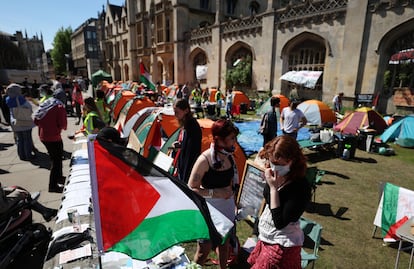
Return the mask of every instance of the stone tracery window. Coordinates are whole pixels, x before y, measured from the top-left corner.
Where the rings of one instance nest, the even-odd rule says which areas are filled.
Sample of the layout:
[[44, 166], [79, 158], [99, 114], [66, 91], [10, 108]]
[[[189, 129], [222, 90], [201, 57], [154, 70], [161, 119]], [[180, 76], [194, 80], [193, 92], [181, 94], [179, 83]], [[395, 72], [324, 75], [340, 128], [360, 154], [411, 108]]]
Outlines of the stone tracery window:
[[323, 71], [324, 67], [326, 49], [318, 43], [307, 40], [307, 41], [295, 47], [289, 54], [289, 60], [288, 64], [289, 66], [288, 70], [294, 70], [298, 71], [302, 70], [317, 71]]

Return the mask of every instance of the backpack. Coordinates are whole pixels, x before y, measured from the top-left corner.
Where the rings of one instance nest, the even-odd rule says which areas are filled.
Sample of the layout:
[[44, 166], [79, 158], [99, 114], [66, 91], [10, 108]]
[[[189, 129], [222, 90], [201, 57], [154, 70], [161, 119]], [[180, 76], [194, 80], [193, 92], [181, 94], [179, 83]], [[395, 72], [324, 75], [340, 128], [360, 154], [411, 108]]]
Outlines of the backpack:
[[269, 130], [268, 129], [268, 115], [269, 114], [265, 113], [262, 118], [262, 120], [259, 128], [258, 133], [264, 135], [268, 134]]

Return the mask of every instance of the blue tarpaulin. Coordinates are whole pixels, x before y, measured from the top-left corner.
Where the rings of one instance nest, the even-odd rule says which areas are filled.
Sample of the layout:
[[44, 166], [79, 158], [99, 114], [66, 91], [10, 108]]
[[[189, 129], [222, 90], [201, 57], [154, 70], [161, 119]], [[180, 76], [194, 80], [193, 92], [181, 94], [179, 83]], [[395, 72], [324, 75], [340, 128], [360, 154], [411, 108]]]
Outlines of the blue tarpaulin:
[[[246, 121], [242, 122], [235, 122], [235, 125], [239, 128], [240, 132], [238, 138], [238, 142], [245, 152], [247, 156], [249, 156], [259, 151], [263, 144], [263, 136], [257, 133], [260, 125], [260, 121]], [[297, 140], [306, 140], [310, 139], [310, 134], [308, 128], [301, 128], [298, 133], [298, 137]], [[280, 127], [278, 125], [278, 135], [281, 135]]]

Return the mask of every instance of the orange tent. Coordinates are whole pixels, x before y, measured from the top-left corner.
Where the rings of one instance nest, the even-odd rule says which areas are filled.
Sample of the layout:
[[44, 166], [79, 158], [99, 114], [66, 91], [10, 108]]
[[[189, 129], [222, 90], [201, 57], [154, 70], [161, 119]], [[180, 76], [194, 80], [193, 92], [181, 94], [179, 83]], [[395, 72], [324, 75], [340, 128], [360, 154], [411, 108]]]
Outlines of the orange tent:
[[280, 105], [279, 110], [282, 111], [283, 109], [284, 108], [289, 106], [290, 102], [289, 98], [288, 98], [285, 96], [281, 94], [275, 94], [277, 95], [273, 95], [273, 97], [278, 97], [280, 100]]
[[[140, 152], [144, 157], [150, 157], [151, 152], [151, 148], [154, 147], [160, 149], [162, 142], [162, 137], [165, 136], [168, 138], [179, 128], [179, 124], [175, 116], [173, 111], [165, 108], [159, 108], [153, 111], [146, 115], [143, 115], [144, 119], [139, 124], [135, 124], [133, 128], [134, 133], [140, 144], [142, 148], [136, 150]], [[152, 158], [156, 156], [151, 156]]]
[[333, 110], [326, 104], [321, 101], [317, 100], [308, 100], [299, 104], [297, 108], [303, 112], [307, 120], [308, 124], [318, 125], [322, 125], [325, 123], [334, 123], [338, 120], [336, 120], [336, 116]]
[[240, 106], [241, 103], [245, 103], [248, 107], [250, 105], [250, 101], [248, 97], [243, 92], [239, 91], [233, 91], [233, 110], [235, 106]]
[[139, 97], [137, 96], [127, 101], [123, 107], [118, 115], [116, 123], [114, 124], [114, 128], [118, 129], [121, 133], [125, 125], [131, 117], [139, 111], [147, 107], [155, 107], [155, 105], [153, 101], [152, 101], [147, 97]]
[[112, 107], [112, 120], [115, 121], [117, 120], [119, 115], [121, 111], [124, 106], [128, 101], [136, 96], [136, 94], [130, 91], [126, 90], [121, 90], [116, 94]]
[[[270, 110], [270, 103], [271, 97], [270, 97], [256, 110], [256, 114], [258, 115], [262, 115], [266, 113]], [[273, 95], [273, 97], [277, 97], [280, 99], [280, 103], [279, 112], [281, 112], [285, 107], [289, 106], [289, 100], [286, 96], [279, 94], [275, 94], [277, 95]]]
[[150, 107], [155, 106], [154, 102], [146, 96], [138, 98], [138, 97], [128, 101], [128, 103], [124, 106], [127, 106], [129, 102], [131, 102], [127, 111], [126, 115], [125, 122], [129, 120], [135, 113], [142, 109], [146, 107]]

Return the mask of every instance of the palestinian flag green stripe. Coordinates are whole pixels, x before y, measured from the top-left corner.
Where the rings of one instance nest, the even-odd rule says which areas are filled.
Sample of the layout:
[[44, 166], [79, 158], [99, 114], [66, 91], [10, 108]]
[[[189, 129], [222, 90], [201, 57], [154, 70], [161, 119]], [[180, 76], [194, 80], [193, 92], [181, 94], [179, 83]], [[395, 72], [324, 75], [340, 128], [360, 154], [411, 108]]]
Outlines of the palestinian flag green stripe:
[[392, 223], [393, 225], [397, 220], [397, 215], [398, 211], [397, 210], [399, 202], [399, 192], [400, 188], [398, 186], [391, 184], [387, 184], [384, 186], [383, 197], [383, 205], [382, 216], [381, 221], [382, 219], [382, 226], [381, 224], [383, 236], [385, 236], [389, 229]]
[[[114, 245], [110, 250], [123, 253], [140, 260], [147, 260], [154, 257], [154, 253], [159, 253], [180, 242], [192, 241], [196, 238], [205, 239], [209, 239], [209, 231], [204, 218], [200, 212], [195, 210], [183, 210], [179, 211], [175, 211], [144, 220], [138, 227], [119, 242]], [[188, 229], [188, 225], [185, 224], [191, 222], [194, 229]]]

